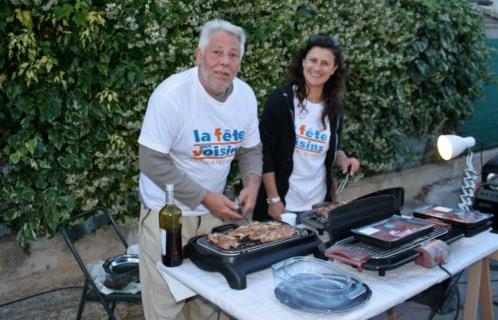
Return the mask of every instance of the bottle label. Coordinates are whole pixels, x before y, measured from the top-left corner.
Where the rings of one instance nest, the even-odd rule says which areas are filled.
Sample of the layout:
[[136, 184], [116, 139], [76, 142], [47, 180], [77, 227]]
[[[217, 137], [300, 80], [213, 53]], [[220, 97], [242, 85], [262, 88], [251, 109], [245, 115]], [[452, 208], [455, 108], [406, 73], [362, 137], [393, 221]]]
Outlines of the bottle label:
[[165, 256], [166, 254], [167, 235], [167, 231], [164, 229], [160, 229], [160, 240], [161, 252], [162, 256]]

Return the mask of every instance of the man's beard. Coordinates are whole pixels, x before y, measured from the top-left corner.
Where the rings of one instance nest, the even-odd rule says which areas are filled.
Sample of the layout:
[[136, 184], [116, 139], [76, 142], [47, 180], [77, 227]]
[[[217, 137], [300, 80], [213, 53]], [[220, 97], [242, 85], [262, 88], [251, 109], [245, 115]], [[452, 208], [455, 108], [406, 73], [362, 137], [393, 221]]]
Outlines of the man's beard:
[[230, 87], [231, 81], [225, 84], [222, 84], [216, 83], [208, 79], [208, 73], [205, 69], [200, 66], [199, 67], [199, 72], [200, 76], [205, 84], [212, 90], [218, 92], [216, 93], [221, 94], [223, 93]]

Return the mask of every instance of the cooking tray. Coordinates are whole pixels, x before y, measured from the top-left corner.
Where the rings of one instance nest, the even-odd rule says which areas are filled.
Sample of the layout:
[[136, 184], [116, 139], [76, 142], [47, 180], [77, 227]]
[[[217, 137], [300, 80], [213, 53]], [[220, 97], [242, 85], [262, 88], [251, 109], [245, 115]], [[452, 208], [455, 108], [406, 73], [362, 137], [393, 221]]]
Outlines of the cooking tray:
[[[483, 231], [488, 228], [493, 216], [492, 214], [482, 213], [478, 211], [463, 211], [459, 209], [443, 207], [444, 206], [427, 205], [416, 209], [413, 211], [414, 216], [425, 218], [435, 218], [462, 229], [465, 231], [466, 236], [471, 236], [477, 233], [471, 231]], [[484, 230], [480, 227], [484, 226]]]
[[390, 248], [397, 247], [412, 240], [420, 237], [431, 232], [434, 227], [434, 224], [426, 220], [395, 215], [381, 221], [366, 225], [360, 228], [350, 229], [356, 239], [370, 244], [384, 248]]
[[[281, 243], [290, 242], [307, 236], [309, 230], [305, 229], [293, 228], [296, 232], [295, 234], [287, 238], [273, 241], [266, 243], [261, 243], [247, 239], [247, 241], [245, 238], [240, 241], [241, 245], [237, 248], [224, 249], [210, 242], [207, 236], [199, 238], [197, 242], [198, 245], [210, 251], [227, 256], [236, 256], [241, 254], [245, 254], [256, 251], [259, 251], [263, 249], [281, 245]], [[237, 225], [230, 224], [215, 228], [214, 227], [213, 232], [222, 233], [227, 233], [237, 228]], [[280, 223], [278, 222], [271, 222], [274, 223]]]
[[[253, 244], [233, 249], [223, 249], [210, 242], [205, 235], [197, 236], [191, 239], [184, 248], [185, 257], [190, 259], [196, 266], [205, 271], [218, 272], [223, 274], [231, 288], [239, 290], [247, 288], [246, 275], [266, 268], [277, 262], [293, 256], [300, 256], [309, 254], [316, 250], [321, 241], [313, 230], [302, 228], [296, 228], [296, 234], [289, 238], [268, 243], [262, 244]], [[233, 225], [228, 225], [221, 228], [214, 228], [211, 232], [227, 232], [234, 229], [239, 226]]]

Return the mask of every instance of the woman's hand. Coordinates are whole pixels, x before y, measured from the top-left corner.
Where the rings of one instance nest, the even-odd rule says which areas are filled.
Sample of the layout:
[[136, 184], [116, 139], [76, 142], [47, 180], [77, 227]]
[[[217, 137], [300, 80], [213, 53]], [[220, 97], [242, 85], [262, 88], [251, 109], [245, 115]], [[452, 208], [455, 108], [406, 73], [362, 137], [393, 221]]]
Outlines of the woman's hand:
[[337, 165], [341, 167], [343, 175], [344, 174], [349, 174], [353, 175], [357, 173], [359, 171], [360, 167], [360, 162], [357, 158], [353, 157], [349, 157], [341, 150], [339, 150], [337, 154]]
[[277, 201], [279, 202], [269, 204], [268, 207], [268, 214], [275, 220], [280, 221], [281, 219], [281, 214], [286, 210], [282, 201]]

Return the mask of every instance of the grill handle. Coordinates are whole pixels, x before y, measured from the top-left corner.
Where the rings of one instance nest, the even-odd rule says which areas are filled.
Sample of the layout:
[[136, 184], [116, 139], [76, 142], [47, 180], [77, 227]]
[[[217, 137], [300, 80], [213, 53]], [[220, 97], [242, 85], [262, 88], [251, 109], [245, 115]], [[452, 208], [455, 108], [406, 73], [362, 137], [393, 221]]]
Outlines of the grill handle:
[[345, 264], [350, 265], [357, 268], [358, 272], [362, 272], [363, 270], [362, 264], [370, 259], [370, 255], [351, 250], [352, 249], [339, 245], [334, 245], [329, 248], [325, 250], [324, 255], [331, 260], [336, 260]]

